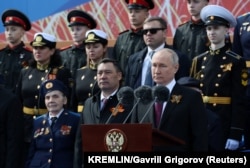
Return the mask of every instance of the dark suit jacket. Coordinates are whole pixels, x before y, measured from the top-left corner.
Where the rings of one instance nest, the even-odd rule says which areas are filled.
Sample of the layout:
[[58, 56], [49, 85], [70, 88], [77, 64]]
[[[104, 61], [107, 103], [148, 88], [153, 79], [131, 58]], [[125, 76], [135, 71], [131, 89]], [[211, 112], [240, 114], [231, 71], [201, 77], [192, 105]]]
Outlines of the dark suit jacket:
[[23, 134], [23, 124], [22, 107], [20, 102], [18, 98], [9, 90], [3, 88], [3, 86], [0, 86], [0, 167], [3, 168], [16, 168], [20, 167], [22, 156]]
[[[77, 133], [76, 141], [75, 146], [75, 155], [74, 168], [80, 168], [83, 163], [82, 146], [82, 142], [80, 126], [82, 124], [97, 124], [114, 123], [123, 123], [124, 121], [127, 117], [133, 106], [133, 99], [132, 102], [128, 102], [128, 104], [121, 104], [124, 106], [121, 108], [125, 110], [122, 113], [121, 111], [115, 116], [111, 116], [111, 110], [115, 108], [119, 102], [117, 98], [117, 94], [118, 92], [112, 96], [110, 96], [102, 110], [100, 107], [100, 96], [101, 92], [100, 92], [95, 95], [89, 98], [85, 101], [84, 108], [83, 112], [81, 114], [81, 118], [79, 127]], [[129, 118], [127, 122], [131, 122]]]
[[58, 119], [54, 126], [52, 131], [50, 126], [48, 114], [45, 114], [39, 117], [34, 121], [34, 125], [33, 138], [31, 144], [27, 162], [26, 165], [27, 168], [38, 168], [36, 167], [45, 168], [73, 168], [73, 162], [74, 146], [76, 133], [80, 117], [77, 113], [64, 110]]
[[[207, 117], [204, 105], [201, 96], [198, 92], [182, 86], [176, 84], [173, 89], [170, 95], [169, 101], [168, 101], [161, 119], [158, 129], [178, 138], [186, 142], [186, 144], [182, 146], [170, 148], [165, 150], [176, 151], [207, 151], [208, 145], [207, 138], [208, 140], [207, 129]], [[144, 104], [140, 103], [132, 115], [131, 121], [134, 123], [140, 122], [143, 117], [145, 113], [149, 108], [150, 104]], [[155, 128], [154, 114], [154, 110], [155, 109], [151, 108], [143, 123], [152, 123]], [[182, 96], [179, 103], [173, 100], [173, 97], [178, 95]]]
[[[143, 65], [143, 62], [147, 54], [147, 47], [142, 50], [130, 56], [128, 62], [126, 69], [125, 78], [125, 86], [129, 86], [134, 89], [135, 89], [140, 86], [141, 86], [141, 77]], [[189, 76], [189, 74], [191, 63], [188, 58], [187, 56], [176, 50], [174, 50], [177, 54], [179, 58], [179, 69], [175, 76], [176, 80], [177, 80], [182, 77], [187, 76]], [[165, 44], [164, 48], [171, 48], [169, 45]]]

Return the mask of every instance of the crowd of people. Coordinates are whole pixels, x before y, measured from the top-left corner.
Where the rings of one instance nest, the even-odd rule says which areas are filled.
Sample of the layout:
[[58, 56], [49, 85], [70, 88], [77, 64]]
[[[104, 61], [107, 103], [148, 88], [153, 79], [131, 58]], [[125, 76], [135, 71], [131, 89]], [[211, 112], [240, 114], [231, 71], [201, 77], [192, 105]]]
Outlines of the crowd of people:
[[[97, 23], [93, 17], [85, 11], [77, 10], [70, 11], [67, 16], [69, 31], [71, 32], [73, 44], [60, 49], [55, 47], [57, 42], [55, 35], [44, 32], [37, 32], [30, 43], [31, 49], [26, 46], [22, 40], [24, 33], [32, 28], [29, 18], [23, 13], [14, 9], [6, 10], [2, 15], [2, 21], [5, 28], [7, 46], [0, 50], [0, 136], [0, 168], [14, 168], [19, 167], [32, 168], [39, 167], [82, 168], [83, 162], [82, 139], [84, 135], [81, 131], [81, 124], [151, 123], [152, 127], [177, 138], [183, 141], [182, 145], [167, 147], [153, 148], [154, 151], [213, 152], [232, 151], [236, 152], [250, 150], [250, 85], [248, 81], [249, 75], [250, 61], [248, 57], [250, 36], [250, 14], [234, 17], [231, 12], [222, 6], [209, 4], [209, 0], [186, 0], [187, 8], [190, 15], [190, 20], [178, 26], [173, 39], [173, 45], [166, 43], [167, 25], [167, 20], [158, 16], [150, 16], [150, 11], [155, 7], [154, 0], [124, 0], [127, 5], [130, 28], [119, 34], [112, 51], [108, 53], [108, 35], [101, 30], [96, 29]], [[120, 91], [127, 86], [126, 91], [141, 89], [144, 85], [154, 92], [157, 86], [161, 86], [166, 89], [167, 95], [151, 98], [146, 101], [136, 103], [134, 97], [123, 102]], [[228, 37], [230, 27], [234, 29], [232, 45]]]

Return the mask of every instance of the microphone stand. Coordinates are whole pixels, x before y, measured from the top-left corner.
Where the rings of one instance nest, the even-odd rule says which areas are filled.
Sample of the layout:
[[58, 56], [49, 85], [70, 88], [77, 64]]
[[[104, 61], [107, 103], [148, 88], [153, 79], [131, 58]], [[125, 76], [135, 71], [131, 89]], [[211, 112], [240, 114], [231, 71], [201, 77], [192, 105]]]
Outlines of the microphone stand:
[[135, 104], [129, 113], [128, 116], [127, 116], [122, 124], [125, 124], [132, 113], [139, 102], [140, 102], [141, 98], [138, 98]]
[[148, 109], [139, 123], [141, 124], [144, 120], [149, 112], [153, 106], [157, 99], [157, 98], [156, 96]]

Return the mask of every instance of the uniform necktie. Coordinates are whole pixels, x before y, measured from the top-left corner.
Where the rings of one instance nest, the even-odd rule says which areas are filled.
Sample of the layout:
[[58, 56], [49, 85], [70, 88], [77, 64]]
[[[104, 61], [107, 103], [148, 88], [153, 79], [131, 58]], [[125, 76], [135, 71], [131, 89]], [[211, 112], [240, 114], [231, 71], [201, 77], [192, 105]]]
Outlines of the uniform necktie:
[[151, 71], [151, 61], [153, 56], [155, 52], [156, 51], [151, 51], [149, 54], [149, 56], [151, 59], [148, 63], [146, 75], [145, 80], [145, 85], [152, 86], [153, 86], [153, 81]]
[[159, 124], [161, 119], [162, 110], [163, 106], [163, 102], [156, 102], [155, 105], [155, 120], [156, 126], [157, 128]]
[[53, 129], [54, 126], [56, 122], [57, 118], [58, 117], [51, 117], [51, 128]]

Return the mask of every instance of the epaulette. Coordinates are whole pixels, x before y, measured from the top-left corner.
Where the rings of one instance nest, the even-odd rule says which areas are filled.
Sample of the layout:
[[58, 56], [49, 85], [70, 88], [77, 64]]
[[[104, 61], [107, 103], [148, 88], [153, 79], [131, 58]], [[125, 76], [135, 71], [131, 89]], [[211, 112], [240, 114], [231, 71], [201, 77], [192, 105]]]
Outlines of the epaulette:
[[202, 57], [205, 55], [206, 55], [210, 52], [208, 51], [205, 52], [200, 54], [201, 55], [196, 56], [197, 58]]
[[26, 46], [23, 47], [23, 48], [28, 51], [31, 52], [32, 52], [32, 49]]
[[250, 12], [247, 12], [239, 16], [240, 17], [238, 18], [243, 17], [247, 15], [250, 15]]
[[130, 30], [126, 30], [121, 32], [120, 31], [119, 35], [129, 31]]
[[230, 51], [232, 50], [229, 50], [225, 52], [226, 54], [235, 58], [238, 59], [243, 58], [238, 54], [237, 53]]
[[178, 25], [178, 27], [179, 27], [189, 22], [188, 20], [187, 20], [183, 22]]
[[61, 67], [57, 67], [60, 69], [64, 68], [64, 66], [59, 66]]
[[88, 66], [84, 66], [79, 69], [86, 69], [87, 67]]
[[68, 45], [70, 46], [66, 46], [59, 49], [61, 51], [68, 49], [72, 47], [72, 45]]

